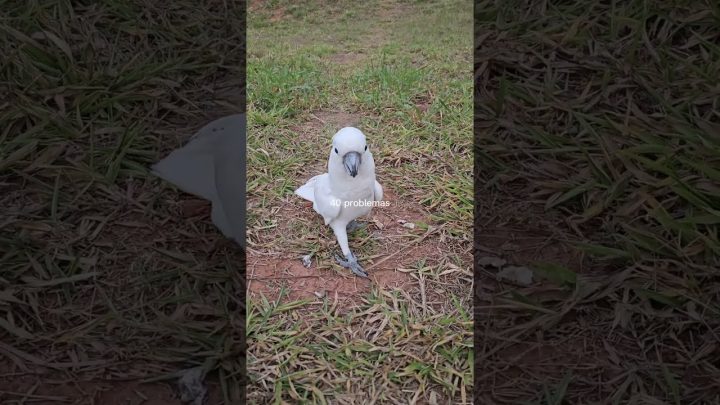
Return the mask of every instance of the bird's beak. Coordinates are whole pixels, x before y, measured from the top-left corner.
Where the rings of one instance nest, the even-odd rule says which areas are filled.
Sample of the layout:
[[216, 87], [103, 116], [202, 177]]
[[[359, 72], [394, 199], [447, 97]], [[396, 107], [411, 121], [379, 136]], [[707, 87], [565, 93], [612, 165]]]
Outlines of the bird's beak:
[[348, 174], [354, 178], [357, 175], [359, 166], [361, 163], [361, 155], [357, 152], [347, 152], [343, 157], [343, 164]]

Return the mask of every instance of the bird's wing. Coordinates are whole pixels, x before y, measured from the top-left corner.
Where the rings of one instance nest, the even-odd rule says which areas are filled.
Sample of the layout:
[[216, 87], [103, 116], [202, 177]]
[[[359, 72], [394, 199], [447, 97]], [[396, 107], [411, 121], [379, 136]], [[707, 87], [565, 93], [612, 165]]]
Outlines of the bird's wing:
[[[217, 198], [213, 203], [213, 210], [216, 205], [225, 216], [213, 221], [226, 236], [231, 237], [243, 246], [245, 242], [245, 229], [246, 211], [245, 206], [246, 184], [245, 155], [246, 156], [245, 126], [244, 118], [242, 123], [229, 123], [224, 127], [221, 140], [222, 147], [217, 152], [214, 163], [215, 185]], [[236, 125], [242, 125], [241, 129]], [[223, 218], [227, 222], [221, 222]]]
[[[219, 151], [231, 149], [229, 154], [243, 153], [239, 156], [244, 157], [245, 137], [245, 114], [235, 114], [215, 120], [200, 129], [185, 146], [175, 150], [151, 168], [154, 174], [173, 184], [184, 191], [213, 201], [216, 197], [215, 180], [215, 160]], [[232, 150], [230, 145], [226, 145], [228, 140], [232, 140], [240, 140], [243, 150]]]
[[314, 186], [314, 202], [313, 207], [324, 219], [326, 225], [339, 216], [341, 211], [341, 205], [340, 200], [333, 196], [329, 180], [329, 176], [328, 173], [318, 176]]
[[152, 167], [152, 172], [159, 177], [173, 184], [185, 192], [210, 200], [214, 199], [216, 195], [214, 187], [214, 158], [209, 138], [195, 138], [184, 146], [172, 152], [166, 157]]
[[375, 181], [374, 184], [374, 200], [377, 201], [382, 201], [383, 199], [383, 189], [379, 182]]
[[236, 114], [213, 121], [198, 131], [188, 144], [172, 153], [152, 167], [153, 173], [173, 184], [184, 191], [212, 201], [212, 221], [224, 235], [234, 239], [241, 245], [245, 243], [245, 207], [244, 203], [245, 189], [245, 114]]
[[309, 201], [314, 202], [315, 185], [318, 179], [321, 175], [317, 175], [308, 180], [304, 185], [295, 190], [295, 194], [296, 194], [305, 199]]

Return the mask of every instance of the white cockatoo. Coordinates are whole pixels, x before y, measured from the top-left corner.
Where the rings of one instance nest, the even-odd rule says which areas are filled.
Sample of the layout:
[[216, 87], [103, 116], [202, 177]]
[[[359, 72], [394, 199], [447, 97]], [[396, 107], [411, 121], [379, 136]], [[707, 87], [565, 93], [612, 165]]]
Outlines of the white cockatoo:
[[246, 178], [245, 164], [246, 156], [246, 114], [234, 114], [214, 121], [199, 130], [185, 146], [176, 150], [152, 167], [153, 174], [168, 181], [184, 191], [211, 201], [212, 205], [211, 219], [215, 225], [226, 237], [234, 239], [240, 246], [245, 246], [245, 221], [246, 217], [245, 202]]
[[372, 154], [368, 148], [365, 135], [357, 128], [347, 127], [338, 131], [332, 138], [332, 146], [328, 162], [328, 172], [311, 178], [307, 183], [297, 189], [295, 193], [305, 199], [313, 202], [313, 209], [323, 217], [325, 224], [332, 228], [345, 258], [336, 257], [337, 262], [360, 277], [368, 276], [349, 247], [347, 231], [356, 228], [355, 218], [369, 214], [375, 202], [383, 201], [383, 190], [375, 177], [375, 166]]

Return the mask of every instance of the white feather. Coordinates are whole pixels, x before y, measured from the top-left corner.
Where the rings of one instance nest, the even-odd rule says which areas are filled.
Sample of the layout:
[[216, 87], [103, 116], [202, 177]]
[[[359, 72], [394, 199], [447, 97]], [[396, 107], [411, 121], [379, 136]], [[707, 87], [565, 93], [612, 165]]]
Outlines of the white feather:
[[211, 220], [224, 235], [233, 239], [241, 245], [245, 244], [245, 190], [246, 186], [245, 159], [246, 120], [244, 114], [235, 114], [214, 121], [199, 130], [186, 145], [176, 150], [152, 167], [153, 173], [187, 192], [211, 201], [212, 205]]

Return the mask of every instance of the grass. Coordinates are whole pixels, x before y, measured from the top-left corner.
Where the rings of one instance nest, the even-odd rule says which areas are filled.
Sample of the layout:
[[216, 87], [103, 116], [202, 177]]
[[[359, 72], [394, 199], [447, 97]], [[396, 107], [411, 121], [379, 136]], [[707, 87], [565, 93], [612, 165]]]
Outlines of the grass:
[[[720, 327], [718, 287], [720, 200], [718, 168], [720, 157], [718, 98], [716, 79], [720, 73], [718, 39], [718, 9], [705, 2], [677, 2], [665, 5], [657, 2], [605, 3], [582, 1], [572, 3], [504, 2], [501, 7], [487, 1], [476, 4], [476, 125], [479, 130], [476, 146], [477, 257], [491, 255], [510, 230], [517, 230], [519, 250], [504, 254], [508, 262], [543, 269], [532, 262], [542, 260], [551, 263], [550, 280], [522, 288], [494, 281], [495, 268], [479, 266], [485, 287], [475, 304], [480, 333], [476, 335], [476, 401], [499, 403], [577, 403], [581, 402], [702, 404], [716, 402], [720, 393], [714, 381], [720, 359], [716, 348]], [[539, 245], [528, 246], [533, 237]]]
[[4, 1], [0, 15], [0, 94], [0, 207], [0, 365], [0, 397], [4, 403], [22, 403], [33, 395], [52, 393], [57, 401], [86, 401], [106, 390], [119, 390], [127, 379], [171, 379], [181, 369], [204, 364], [218, 385], [213, 400], [239, 398], [244, 365], [237, 348], [242, 339], [242, 310], [245, 305], [241, 266], [245, 259], [232, 248], [218, 248], [219, 236], [206, 221], [186, 220], [181, 209], [189, 197], [149, 175], [148, 166], [186, 141], [191, 134], [210, 119], [242, 110], [242, 68], [243, 10], [221, 1], [210, 1], [201, 7], [182, 1], [161, 6], [140, 2], [103, 1], [91, 4], [63, 1], [46, 3]]
[[[311, 402], [316, 403], [470, 403], [472, 385], [470, 244], [471, 194], [471, 82], [469, 73], [471, 41], [470, 1], [428, 2], [377, 1], [365, 2], [306, 2], [301, 5], [280, 1], [250, 6], [248, 17], [248, 110], [249, 122], [248, 157], [248, 271], [250, 283], [265, 286], [248, 300], [248, 371], [251, 380], [248, 399], [251, 403]], [[344, 280], [346, 272], [330, 260], [337, 243], [329, 230], [292, 194], [295, 188], [323, 169], [332, 133], [351, 121], [365, 132], [376, 162], [378, 179], [392, 196], [388, 215], [409, 219], [412, 214], [418, 216], [415, 230], [397, 234], [370, 226], [351, 236], [351, 245], [370, 274], [399, 274], [410, 282], [403, 290], [379, 283], [355, 295], [319, 295], [303, 290], [302, 281], [316, 279]], [[312, 275], [299, 277], [281, 270], [307, 253], [314, 253]], [[270, 274], [258, 277], [253, 263], [264, 260], [275, 264]], [[404, 254], [417, 247], [419, 254], [408, 257]], [[444, 255], [430, 253], [442, 247]]]

